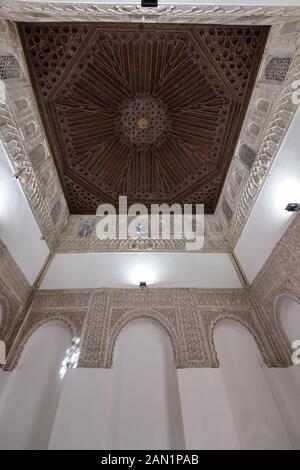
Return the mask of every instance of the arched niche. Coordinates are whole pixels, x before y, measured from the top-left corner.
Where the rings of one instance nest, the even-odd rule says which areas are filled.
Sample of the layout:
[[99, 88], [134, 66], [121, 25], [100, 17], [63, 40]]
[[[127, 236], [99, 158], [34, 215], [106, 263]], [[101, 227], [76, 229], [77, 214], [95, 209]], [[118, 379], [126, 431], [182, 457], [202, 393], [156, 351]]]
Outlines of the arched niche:
[[219, 315], [211, 322], [209, 332], [209, 338], [211, 342], [214, 367], [218, 366], [220, 362], [218, 356], [214, 339], [214, 335], [217, 324], [226, 325], [226, 324], [237, 325], [237, 329], [238, 328], [242, 327], [242, 329], [246, 330], [252, 339], [255, 343], [259, 354], [259, 358], [260, 362], [265, 364], [266, 366], [270, 367], [269, 359], [267, 350], [267, 346], [264, 342], [262, 337], [258, 330], [249, 319], [242, 316], [235, 312], [234, 314], [230, 313], [223, 314]]
[[49, 439], [61, 390], [62, 382], [60, 375], [61, 364], [67, 348], [71, 345], [72, 337], [71, 329], [63, 321], [49, 321], [35, 330], [29, 338], [25, 345], [16, 367], [12, 373], [6, 387], [8, 387], [7, 399], [0, 420], [0, 449], [47, 449]]
[[[294, 449], [300, 449], [300, 409], [299, 405], [300, 401], [300, 365], [294, 364], [291, 360], [291, 366], [283, 369], [273, 369], [269, 371], [270, 375], [270, 381], [272, 384], [272, 390], [280, 409]], [[274, 309], [276, 326], [278, 327], [278, 334], [282, 334], [290, 350], [292, 356], [292, 343], [296, 340], [300, 340], [300, 299], [294, 293], [282, 293], [277, 296]]]
[[262, 357], [253, 336], [245, 326], [236, 320], [226, 319], [218, 321], [214, 329], [214, 341], [220, 365], [220, 369], [240, 443], [241, 449], [291, 449], [291, 444], [286, 429], [275, 401], [269, 384], [264, 372], [265, 368]]
[[111, 384], [110, 401], [108, 409], [107, 430], [104, 448], [115, 449], [179, 449], [185, 446], [177, 375], [172, 346], [169, 336], [158, 321], [148, 318], [138, 318], [131, 321], [120, 331], [115, 345], [111, 375]]
[[121, 331], [130, 323], [135, 320], [140, 319], [148, 319], [156, 324], [162, 328], [168, 336], [172, 346], [175, 365], [178, 367], [180, 367], [182, 356], [180, 348], [180, 344], [175, 330], [172, 324], [159, 312], [155, 310], [149, 309], [145, 309], [145, 312], [141, 309], [134, 309], [126, 312], [116, 323], [112, 329], [109, 336], [108, 341], [106, 357], [106, 367], [112, 367], [113, 361], [114, 350], [117, 339]]
[[286, 336], [290, 346], [292, 342], [296, 340], [300, 340], [300, 305], [299, 300], [292, 297], [288, 295], [282, 295], [276, 299], [275, 310], [280, 326]]
[[56, 313], [49, 316], [49, 314], [40, 314], [33, 318], [29, 319], [29, 322], [25, 324], [22, 330], [21, 335], [15, 348], [11, 356], [8, 355], [8, 359], [4, 370], [13, 370], [16, 366], [27, 343], [35, 331], [45, 324], [47, 324], [50, 322], [60, 322], [68, 327], [72, 332], [72, 336], [81, 336], [81, 332], [82, 326], [84, 320], [84, 316], [78, 316], [70, 314], [66, 315], [64, 314]]
[[225, 366], [226, 364], [239, 363], [247, 363], [251, 361], [255, 362], [262, 367], [264, 361], [255, 338], [246, 325], [241, 322], [231, 318], [225, 318], [218, 320], [214, 326], [213, 335], [214, 342], [218, 357], [219, 364]]

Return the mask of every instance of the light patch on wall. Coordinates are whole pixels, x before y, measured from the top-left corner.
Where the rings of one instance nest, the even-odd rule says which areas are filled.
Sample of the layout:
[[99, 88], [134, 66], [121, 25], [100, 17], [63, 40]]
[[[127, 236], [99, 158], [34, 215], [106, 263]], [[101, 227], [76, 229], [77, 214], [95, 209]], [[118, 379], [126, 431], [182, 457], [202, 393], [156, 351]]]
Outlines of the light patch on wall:
[[299, 174], [290, 174], [285, 176], [280, 183], [278, 181], [276, 189], [274, 192], [273, 199], [274, 199], [273, 204], [274, 210], [278, 212], [278, 213], [282, 213], [282, 217], [286, 218], [286, 219], [290, 218], [293, 214], [292, 212], [288, 212], [284, 210], [289, 203], [300, 202], [300, 193]]
[[148, 262], [142, 262], [136, 261], [134, 265], [129, 269], [129, 280], [131, 285], [139, 286], [140, 282], [146, 282], [147, 286], [151, 286], [155, 285], [158, 281], [158, 274], [152, 265], [150, 258]]
[[174, 288], [180, 287], [185, 288], [191, 287], [198, 288], [239, 288], [241, 285], [228, 253], [181, 253], [151, 252], [141, 253], [136, 253], [79, 253], [57, 254], [52, 261], [41, 285], [41, 289], [91, 288], [137, 288], [140, 282], [146, 282], [149, 287]]
[[62, 362], [62, 364], [60, 370], [60, 378], [63, 379], [68, 369], [73, 368], [71, 369], [77, 368], [80, 352], [80, 338], [78, 337], [73, 337], [72, 339], [72, 343], [71, 347], [66, 350], [66, 354]]

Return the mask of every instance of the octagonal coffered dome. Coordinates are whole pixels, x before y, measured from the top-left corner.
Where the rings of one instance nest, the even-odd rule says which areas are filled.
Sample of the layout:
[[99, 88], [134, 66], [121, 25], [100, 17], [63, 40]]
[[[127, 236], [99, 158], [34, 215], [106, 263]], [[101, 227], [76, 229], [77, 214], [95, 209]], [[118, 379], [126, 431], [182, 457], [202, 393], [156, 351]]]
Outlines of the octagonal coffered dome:
[[102, 24], [19, 24], [31, 76], [58, 171], [71, 213], [94, 213], [100, 202], [118, 204], [118, 195], [127, 195], [129, 203], [200, 203], [205, 204], [205, 213], [212, 213], [216, 206], [233, 153], [246, 110], [269, 29], [257, 26], [168, 25]]

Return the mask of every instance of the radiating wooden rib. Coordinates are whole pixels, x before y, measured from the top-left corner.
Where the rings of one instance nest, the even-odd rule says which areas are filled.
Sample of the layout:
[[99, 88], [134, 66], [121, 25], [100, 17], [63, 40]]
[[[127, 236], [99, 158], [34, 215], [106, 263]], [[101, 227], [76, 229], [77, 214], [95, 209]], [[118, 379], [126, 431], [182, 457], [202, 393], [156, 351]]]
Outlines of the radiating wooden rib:
[[[117, 197], [120, 192], [127, 193], [131, 201], [159, 202], [168, 201], [205, 201], [211, 211], [214, 206], [229, 162], [235, 129], [242, 125], [237, 120], [241, 110], [240, 99], [228, 84], [227, 63], [222, 70], [212, 49], [204, 44], [211, 28], [216, 34], [218, 29], [228, 38], [229, 30], [235, 32], [236, 27], [186, 25], [182, 27], [148, 25], [135, 29], [133, 25], [77, 26], [83, 32], [84, 42], [69, 35], [61, 35], [64, 25], [54, 25], [59, 32], [55, 39], [65, 36], [66, 41], [63, 57], [59, 58], [55, 42], [49, 46], [49, 53], [44, 61], [42, 48], [47, 45], [47, 37], [41, 37], [39, 42], [29, 47], [33, 63], [29, 65], [35, 81], [40, 103], [51, 109], [51, 120], [55, 115], [59, 121], [52, 126], [55, 130], [54, 140], [58, 140], [59, 158], [64, 160], [64, 164], [72, 208], [76, 207], [76, 193], [80, 212], [89, 204], [94, 207], [93, 201], [99, 201], [99, 194], [117, 203]], [[165, 123], [162, 117], [159, 125], [165, 125], [165, 131], [159, 132], [151, 145], [140, 142], [134, 143], [125, 133], [122, 121], [125, 111], [135, 97], [152, 96], [167, 115]], [[249, 72], [249, 79], [238, 80], [239, 86], [254, 79], [257, 62], [251, 70], [243, 65], [243, 71]], [[244, 53], [253, 51], [257, 46], [248, 48], [242, 36], [239, 40]], [[28, 38], [33, 39], [35, 24]], [[25, 45], [27, 36], [22, 33]], [[221, 52], [227, 50], [223, 43]], [[228, 49], [234, 50], [232, 42]]]

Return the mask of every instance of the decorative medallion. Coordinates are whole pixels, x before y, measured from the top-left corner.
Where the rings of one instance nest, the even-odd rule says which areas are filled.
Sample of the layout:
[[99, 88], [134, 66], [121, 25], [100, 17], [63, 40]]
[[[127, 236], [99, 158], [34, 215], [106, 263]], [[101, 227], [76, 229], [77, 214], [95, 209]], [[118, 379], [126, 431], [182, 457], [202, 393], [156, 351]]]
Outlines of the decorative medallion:
[[150, 97], [137, 97], [125, 103], [124, 108], [121, 114], [121, 131], [128, 140], [130, 144], [138, 145], [153, 144], [159, 140], [164, 132], [166, 132], [168, 128], [167, 123], [168, 120], [166, 107], [160, 101]]

